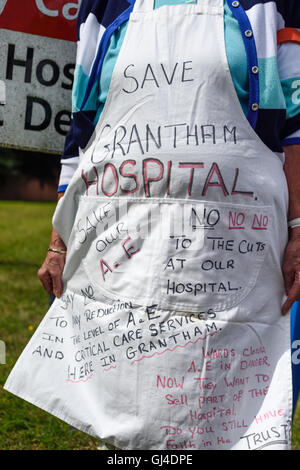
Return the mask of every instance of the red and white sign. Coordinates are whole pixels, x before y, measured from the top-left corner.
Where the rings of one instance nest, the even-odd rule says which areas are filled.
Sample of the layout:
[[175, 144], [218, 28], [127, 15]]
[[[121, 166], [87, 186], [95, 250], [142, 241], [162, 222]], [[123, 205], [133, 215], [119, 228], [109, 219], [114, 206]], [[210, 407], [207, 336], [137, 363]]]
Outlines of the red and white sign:
[[79, 8], [82, 0], [74, 0], [71, 2], [67, 0], [0, 0], [0, 28], [15, 31], [54, 38], [70, 41], [76, 41], [76, 20]]
[[76, 21], [82, 0], [0, 0], [0, 26], [1, 30], [0, 53], [0, 104], [4, 104], [0, 109], [0, 146], [60, 154], [64, 147], [65, 139], [71, 123], [71, 93], [74, 77], [76, 50]]

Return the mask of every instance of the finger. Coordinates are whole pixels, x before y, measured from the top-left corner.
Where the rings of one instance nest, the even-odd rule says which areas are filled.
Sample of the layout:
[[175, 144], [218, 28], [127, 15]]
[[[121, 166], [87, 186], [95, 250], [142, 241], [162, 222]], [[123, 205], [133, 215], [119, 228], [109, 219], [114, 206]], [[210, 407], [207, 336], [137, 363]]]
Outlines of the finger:
[[61, 273], [52, 273], [51, 276], [53, 288], [53, 293], [55, 296], [56, 297], [61, 297], [63, 290], [62, 278]]
[[295, 273], [294, 269], [286, 268], [288, 269], [283, 268], [283, 273], [285, 292], [287, 296], [288, 296], [291, 289], [292, 289], [295, 279]]
[[285, 302], [282, 307], [282, 315], [286, 315], [286, 314], [292, 307], [295, 301], [299, 300], [300, 298], [300, 286], [299, 279], [295, 280], [292, 287], [289, 292], [288, 296]]
[[50, 274], [46, 271], [39, 270], [38, 272], [38, 276], [44, 288], [47, 292], [49, 295], [53, 294], [53, 287], [51, 278]]
[[50, 253], [46, 261], [47, 269], [51, 277], [51, 281], [53, 288], [53, 294], [57, 297], [61, 297], [63, 291], [62, 274], [64, 268], [65, 262], [65, 256], [60, 254], [54, 254]]
[[292, 306], [294, 302], [289, 296], [288, 298], [283, 305], [281, 311], [282, 315], [285, 316], [292, 307]]

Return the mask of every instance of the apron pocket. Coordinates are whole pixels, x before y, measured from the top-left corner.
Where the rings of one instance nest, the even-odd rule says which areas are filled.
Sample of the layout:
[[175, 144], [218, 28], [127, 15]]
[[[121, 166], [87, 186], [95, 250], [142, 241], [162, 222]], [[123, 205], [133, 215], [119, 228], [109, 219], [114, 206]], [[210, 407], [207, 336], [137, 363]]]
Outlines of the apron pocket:
[[152, 302], [154, 276], [156, 274], [153, 270], [153, 259], [159, 251], [160, 235], [159, 203], [145, 203], [140, 199], [88, 197], [80, 197], [72, 238], [75, 242], [74, 256], [81, 258], [88, 279], [97, 297], [101, 298], [105, 297], [112, 300], [120, 299], [139, 302], [141, 304]]
[[160, 291], [161, 306], [178, 310], [197, 311], [204, 308], [220, 311], [236, 306], [245, 298], [254, 287], [269, 246], [269, 233], [272, 226], [272, 208], [268, 206], [248, 206], [215, 202], [190, 202], [177, 200], [171, 204], [164, 204], [161, 208], [164, 222], [164, 226], [159, 258], [160, 259], [159, 280], [156, 287]]
[[140, 199], [88, 197], [81, 197], [74, 227], [76, 248], [73, 254], [82, 260], [88, 278], [96, 293], [112, 299], [124, 299], [140, 305], [149, 305], [158, 304], [160, 308], [175, 309], [181, 311], [198, 311], [203, 309], [226, 310], [239, 304], [254, 287], [269, 246], [269, 233], [272, 227], [272, 206], [249, 206], [217, 202], [200, 202], [175, 199]]

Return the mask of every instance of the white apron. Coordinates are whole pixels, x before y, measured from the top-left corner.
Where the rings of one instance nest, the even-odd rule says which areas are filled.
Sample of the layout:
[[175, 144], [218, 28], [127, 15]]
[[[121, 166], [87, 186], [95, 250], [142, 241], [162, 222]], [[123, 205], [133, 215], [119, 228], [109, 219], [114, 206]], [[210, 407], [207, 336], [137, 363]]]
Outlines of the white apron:
[[201, 0], [197, 3], [153, 9], [153, 0], [136, 0], [125, 39], [114, 71], [107, 101], [94, 135], [82, 156], [80, 165], [54, 215], [54, 226], [68, 246], [63, 296], [55, 301], [16, 364], [5, 385], [6, 389], [82, 430], [122, 449], [235, 449], [290, 449], [292, 397], [289, 318], [280, 315], [284, 294], [281, 264], [287, 237], [287, 214], [288, 196], [281, 158], [266, 147], [245, 118], [231, 80], [225, 51], [223, 21], [223, 0]]

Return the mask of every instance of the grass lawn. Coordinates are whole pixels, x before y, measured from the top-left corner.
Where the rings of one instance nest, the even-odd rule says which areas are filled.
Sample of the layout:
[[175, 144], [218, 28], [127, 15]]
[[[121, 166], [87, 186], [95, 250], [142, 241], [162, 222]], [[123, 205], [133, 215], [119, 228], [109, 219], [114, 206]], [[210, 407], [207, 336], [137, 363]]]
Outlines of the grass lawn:
[[48, 309], [48, 296], [44, 291], [37, 277], [37, 271], [43, 260], [48, 247], [51, 227], [51, 220], [55, 205], [51, 203], [5, 202], [0, 203], [0, 337], [6, 344], [6, 365], [0, 365], [0, 449], [66, 450], [85, 449], [91, 450], [96, 448], [97, 440], [79, 431], [72, 432], [67, 424], [34, 406], [2, 390], [2, 385], [20, 354]]
[[[36, 407], [2, 390], [2, 386], [15, 362], [48, 309], [48, 297], [42, 288], [36, 274], [44, 258], [48, 246], [51, 226], [51, 219], [55, 205], [51, 203], [5, 202], [0, 202], [0, 337], [6, 344], [6, 365], [0, 365], [0, 450], [7, 450], [91, 450], [95, 449], [98, 441], [79, 431], [72, 432], [68, 425]], [[293, 426], [293, 450], [300, 450], [300, 405], [298, 407]]]

